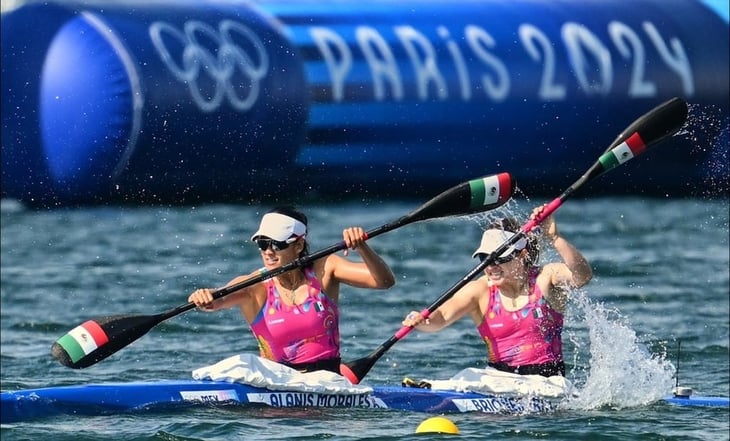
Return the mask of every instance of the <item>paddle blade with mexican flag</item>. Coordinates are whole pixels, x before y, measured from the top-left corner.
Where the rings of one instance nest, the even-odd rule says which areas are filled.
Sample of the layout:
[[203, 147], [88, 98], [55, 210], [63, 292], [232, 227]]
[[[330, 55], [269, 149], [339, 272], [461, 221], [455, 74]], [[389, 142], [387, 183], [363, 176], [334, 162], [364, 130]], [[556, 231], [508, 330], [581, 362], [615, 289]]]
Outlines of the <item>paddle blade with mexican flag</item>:
[[90, 366], [106, 358], [145, 334], [153, 327], [165, 319], [164, 313], [159, 315], [121, 315], [107, 316], [89, 320], [74, 328], [55, 342], [51, 349], [52, 356], [63, 365], [71, 368], [78, 369]]
[[433, 198], [408, 215], [408, 222], [452, 216], [466, 215], [490, 210], [502, 205], [510, 199], [516, 187], [516, 182], [509, 173], [500, 173], [470, 180], [457, 185]]
[[686, 101], [675, 97], [663, 103], [638, 119], [625, 129], [599, 158], [591, 171], [594, 177], [604, 173], [620, 165], [641, 154], [649, 147], [662, 141], [667, 138], [672, 136], [685, 125], [688, 114], [688, 107]]

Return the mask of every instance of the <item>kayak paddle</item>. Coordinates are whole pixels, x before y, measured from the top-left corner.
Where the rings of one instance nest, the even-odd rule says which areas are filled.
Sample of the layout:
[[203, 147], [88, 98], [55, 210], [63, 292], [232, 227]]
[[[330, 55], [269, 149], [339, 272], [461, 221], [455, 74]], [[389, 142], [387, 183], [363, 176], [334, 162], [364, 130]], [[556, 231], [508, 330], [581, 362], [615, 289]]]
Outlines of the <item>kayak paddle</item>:
[[[63, 365], [75, 369], [88, 367], [115, 353], [141, 337], [161, 322], [195, 308], [195, 303], [190, 302], [159, 314], [151, 315], [123, 315], [105, 316], [87, 321], [76, 327], [60, 338], [52, 345], [51, 352], [54, 358]], [[392, 230], [415, 222], [451, 216], [465, 215], [492, 210], [501, 206], [512, 197], [516, 184], [510, 173], [500, 173], [471, 180], [457, 185], [441, 193], [410, 213], [392, 222], [383, 225], [367, 232], [368, 239]], [[290, 270], [303, 267], [316, 260], [347, 248], [344, 240], [336, 244], [300, 258], [273, 270], [265, 271], [238, 283], [218, 289], [212, 294], [215, 300], [241, 289]]]
[[[628, 128], [624, 130], [592, 166], [589, 170], [559, 196], [547, 205], [539, 214], [522, 226], [520, 231], [505, 242], [424, 310], [420, 314], [427, 319], [436, 309], [449, 299], [459, 290], [478, 275], [499, 256], [524, 237], [540, 223], [558, 209], [567, 198], [586, 183], [642, 153], [648, 148], [673, 135], [684, 126], [688, 113], [687, 103], [678, 98], [674, 98], [656, 107], [633, 122]], [[340, 365], [340, 373], [354, 384], [358, 384], [367, 374], [383, 354], [411, 331], [414, 327], [404, 326], [368, 356]]]

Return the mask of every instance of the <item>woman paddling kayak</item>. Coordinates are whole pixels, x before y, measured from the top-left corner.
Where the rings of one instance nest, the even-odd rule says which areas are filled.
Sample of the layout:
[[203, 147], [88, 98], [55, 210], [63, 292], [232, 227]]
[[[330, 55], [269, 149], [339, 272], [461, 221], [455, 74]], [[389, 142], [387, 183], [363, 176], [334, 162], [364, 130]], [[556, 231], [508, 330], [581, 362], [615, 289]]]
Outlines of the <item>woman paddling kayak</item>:
[[[340, 350], [338, 302], [341, 283], [360, 288], [387, 289], [395, 285], [395, 278], [390, 268], [366, 242], [367, 237], [362, 227], [350, 227], [343, 230], [343, 238], [347, 248], [358, 252], [363, 262], [355, 262], [333, 254], [314, 261], [307, 266], [289, 271], [239, 290], [217, 300], [213, 300], [213, 289], [198, 289], [191, 294], [188, 300], [204, 311], [213, 311], [237, 306], [257, 340], [262, 357], [287, 365], [303, 372], [319, 370], [327, 370], [340, 374]], [[260, 250], [264, 267], [250, 274], [239, 276], [229, 282], [229, 286], [258, 275], [260, 271], [271, 271], [308, 254], [306, 215], [291, 207], [279, 207], [265, 214], [258, 229], [251, 238]]]
[[[559, 233], [553, 215], [543, 221], [542, 227], [547, 240], [553, 245], [563, 261], [538, 266], [539, 252], [538, 236], [530, 235], [519, 240], [485, 268], [483, 276], [467, 284], [426, 319], [418, 311], [411, 311], [402, 323], [423, 332], [437, 332], [468, 314], [476, 324], [477, 330], [487, 345], [488, 365], [499, 370], [521, 374], [565, 375], [561, 337], [564, 313], [569, 291], [585, 285], [592, 277], [592, 269], [582, 254]], [[473, 254], [474, 258], [484, 259], [519, 232], [520, 228], [515, 219], [503, 219], [490, 225], [483, 234], [480, 246]], [[539, 213], [542, 206], [533, 211], [533, 216]]]

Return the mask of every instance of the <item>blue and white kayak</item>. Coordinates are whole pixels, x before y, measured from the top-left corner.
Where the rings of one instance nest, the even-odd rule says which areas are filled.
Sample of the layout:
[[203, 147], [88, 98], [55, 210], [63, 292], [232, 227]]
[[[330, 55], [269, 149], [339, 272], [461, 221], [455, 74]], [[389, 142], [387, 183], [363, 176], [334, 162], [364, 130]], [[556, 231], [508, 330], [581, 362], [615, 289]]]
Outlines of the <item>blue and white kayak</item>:
[[[0, 394], [2, 424], [63, 415], [85, 415], [90, 416], [172, 409], [176, 407], [228, 405], [305, 408], [312, 407], [389, 409], [440, 414], [471, 412], [519, 414], [552, 411], [558, 406], [556, 401], [537, 397], [525, 398], [510, 396], [492, 396], [475, 393], [425, 389], [397, 386], [374, 386], [372, 393], [360, 394], [335, 394], [274, 390], [237, 383], [217, 381], [177, 380], [163, 380], [50, 387], [12, 391], [5, 391]], [[675, 397], [666, 397], [665, 402], [673, 405], [693, 406], [729, 407], [729, 399], [725, 397]]]

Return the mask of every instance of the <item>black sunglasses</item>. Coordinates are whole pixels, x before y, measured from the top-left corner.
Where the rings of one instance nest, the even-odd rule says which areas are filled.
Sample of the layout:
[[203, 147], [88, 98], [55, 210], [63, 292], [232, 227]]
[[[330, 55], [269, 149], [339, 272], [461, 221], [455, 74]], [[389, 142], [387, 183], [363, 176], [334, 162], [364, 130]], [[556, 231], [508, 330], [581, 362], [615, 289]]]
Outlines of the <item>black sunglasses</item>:
[[299, 238], [295, 238], [291, 238], [286, 241], [279, 241], [267, 238], [256, 239], [255, 241], [257, 245], [261, 251], [265, 251], [270, 248], [276, 252], [284, 250], [287, 248]]
[[[515, 250], [510, 254], [506, 256], [498, 257], [492, 261], [491, 265], [499, 265], [507, 263], [515, 259], [519, 254], [521, 250]], [[490, 255], [481, 253], [477, 256], [482, 263]]]

